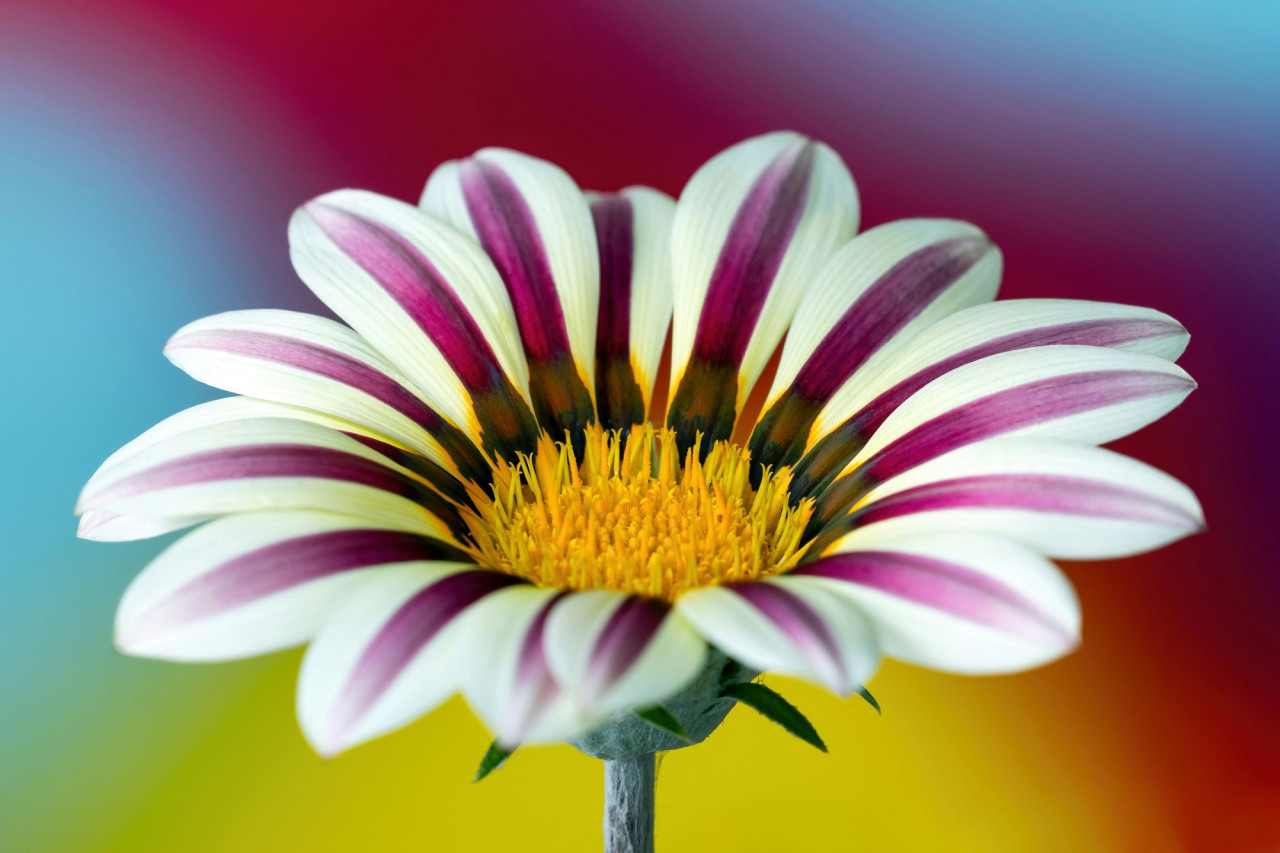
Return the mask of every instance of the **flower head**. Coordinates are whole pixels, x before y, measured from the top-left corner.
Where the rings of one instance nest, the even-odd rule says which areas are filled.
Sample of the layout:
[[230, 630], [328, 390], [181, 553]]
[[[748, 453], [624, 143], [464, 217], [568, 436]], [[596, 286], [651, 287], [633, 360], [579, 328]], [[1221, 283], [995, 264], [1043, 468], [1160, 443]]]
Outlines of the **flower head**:
[[[941, 219], [896, 221], [856, 235], [859, 205], [851, 175], [830, 148], [792, 133], [772, 133], [731, 147], [696, 172], [677, 202], [650, 188], [587, 195], [557, 166], [513, 151], [489, 149], [435, 170], [417, 207], [367, 192], [335, 191], [301, 207], [288, 229], [294, 267], [341, 321], [273, 309], [231, 312], [195, 322], [174, 335], [165, 353], [193, 377], [236, 395], [180, 412], [115, 453], [90, 480], [80, 500], [81, 536], [105, 540], [141, 539], [199, 524], [147, 567], [123, 596], [116, 643], [129, 654], [188, 661], [229, 659], [309, 643], [299, 686], [299, 719], [315, 748], [328, 755], [409, 723], [460, 689], [504, 745], [583, 737], [613, 715], [663, 704], [702, 681], [711, 649], [750, 672], [772, 670], [810, 679], [845, 695], [861, 689], [883, 655], [954, 672], [1005, 672], [1049, 662], [1078, 644], [1080, 615], [1070, 584], [1047, 558], [1110, 558], [1161, 546], [1201, 527], [1201, 510], [1187, 487], [1146, 465], [1098, 447], [1171, 411], [1195, 386], [1173, 362], [1188, 342], [1184, 328], [1156, 310], [1054, 299], [993, 302], [1002, 270], [999, 250], [974, 226]], [[746, 406], [781, 344], [776, 373], [753, 422]], [[653, 402], [669, 327], [671, 380], [661, 412]]]

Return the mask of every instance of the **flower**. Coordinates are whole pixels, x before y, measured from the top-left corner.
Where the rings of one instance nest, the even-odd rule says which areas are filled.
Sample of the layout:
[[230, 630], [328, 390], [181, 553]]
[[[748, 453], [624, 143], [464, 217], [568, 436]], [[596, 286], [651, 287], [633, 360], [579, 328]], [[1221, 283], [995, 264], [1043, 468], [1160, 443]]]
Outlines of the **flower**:
[[[198, 524], [151, 563], [129, 587], [118, 610], [116, 645], [129, 654], [183, 661], [227, 660], [307, 643], [297, 707], [306, 737], [326, 756], [408, 724], [460, 689], [503, 745], [581, 738], [614, 715], [655, 707], [692, 688], [714, 649], [751, 675], [767, 669], [815, 681], [844, 696], [861, 689], [883, 655], [942, 670], [989, 674], [1042, 665], [1078, 645], [1081, 615], [1071, 585], [1048, 558], [1105, 559], [1159, 547], [1203, 526], [1190, 489], [1144, 464], [1098, 447], [1167, 414], [1195, 385], [1174, 362], [1189, 340], [1183, 326], [1153, 309], [1044, 299], [995, 302], [1002, 256], [982, 231], [962, 222], [927, 218], [892, 222], [856, 235], [859, 207], [852, 177], [832, 149], [790, 132], [743, 141], [712, 159], [693, 176], [677, 202], [650, 188], [587, 195], [557, 166], [510, 150], [488, 149], [434, 171], [418, 207], [367, 192], [338, 190], [302, 206], [288, 228], [293, 262], [302, 280], [343, 322], [281, 310], [234, 311], [190, 323], [167, 343], [167, 357], [195, 378], [236, 395], [195, 407], [164, 421], [107, 459], [82, 492], [80, 536], [103, 540], [143, 539]], [[671, 378], [665, 415], [648, 424], [669, 325]], [[744, 409], [781, 343], [778, 365], [758, 420], [744, 425]]]

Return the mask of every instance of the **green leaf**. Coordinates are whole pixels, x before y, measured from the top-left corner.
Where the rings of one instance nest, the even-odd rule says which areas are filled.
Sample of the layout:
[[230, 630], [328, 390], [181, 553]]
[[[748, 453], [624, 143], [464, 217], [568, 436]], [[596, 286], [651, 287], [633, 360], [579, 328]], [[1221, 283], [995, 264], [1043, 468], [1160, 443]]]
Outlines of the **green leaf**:
[[474, 778], [472, 782], [479, 782], [501, 766], [514, 750], [505, 750], [495, 740], [489, 747], [484, 755]]
[[668, 709], [660, 705], [635, 711], [636, 716], [656, 727], [687, 741], [689, 737], [678, 720]]
[[872, 694], [864, 687], [859, 687], [858, 690], [859, 695], [871, 705], [878, 714], [882, 714], [881, 706]]
[[722, 695], [732, 698], [752, 708], [767, 718], [778, 724], [792, 734], [826, 753], [827, 748], [813, 726], [799, 710], [788, 702], [779, 694], [763, 684], [751, 682], [731, 685], [724, 689]]

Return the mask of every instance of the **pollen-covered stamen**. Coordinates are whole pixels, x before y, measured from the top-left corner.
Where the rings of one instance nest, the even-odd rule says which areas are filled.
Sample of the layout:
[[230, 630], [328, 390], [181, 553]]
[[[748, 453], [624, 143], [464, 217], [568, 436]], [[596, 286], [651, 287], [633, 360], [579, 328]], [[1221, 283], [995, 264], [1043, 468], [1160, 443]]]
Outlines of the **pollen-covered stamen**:
[[802, 535], [813, 509], [809, 500], [792, 507], [788, 498], [790, 470], [766, 471], [758, 488], [750, 487], [750, 452], [728, 442], [717, 442], [702, 462], [696, 445], [680, 458], [675, 431], [635, 426], [627, 438], [594, 426], [588, 430], [581, 462], [570, 445], [543, 437], [534, 455], [497, 463], [491, 493], [472, 487], [475, 510], [463, 509], [479, 562], [546, 587], [578, 589], [606, 588], [669, 600], [700, 586], [756, 580], [794, 567], [803, 549]]

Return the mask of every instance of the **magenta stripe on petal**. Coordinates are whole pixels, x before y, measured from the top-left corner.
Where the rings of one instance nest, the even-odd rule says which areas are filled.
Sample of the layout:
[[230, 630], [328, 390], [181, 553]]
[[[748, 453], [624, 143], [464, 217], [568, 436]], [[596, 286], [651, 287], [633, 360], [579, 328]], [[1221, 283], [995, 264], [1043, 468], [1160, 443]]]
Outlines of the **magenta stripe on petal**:
[[984, 236], [970, 236], [943, 241], [918, 250], [897, 263], [874, 283], [838, 320], [800, 370], [790, 389], [809, 400], [826, 402], [848, 377], [891, 338], [971, 269], [989, 251], [990, 243]]
[[[391, 461], [423, 477], [443, 495], [458, 505], [471, 505], [471, 500], [461, 480], [447, 469], [416, 453], [359, 433], [345, 432], [343, 434], [386, 457]], [[486, 465], [485, 470], [478, 473], [479, 477], [467, 477], [472, 481], [484, 486], [489, 485], [493, 468]]]
[[405, 532], [376, 529], [347, 529], [312, 534], [275, 543], [236, 557], [185, 583], [124, 628], [118, 641], [124, 647], [151, 641], [178, 628], [216, 616], [298, 586], [349, 571], [374, 566], [424, 560], [470, 561], [464, 552], [431, 538]]
[[344, 451], [310, 445], [264, 444], [220, 448], [170, 460], [121, 479], [84, 503], [84, 509], [90, 509], [118, 500], [156, 490], [227, 480], [297, 477], [325, 479], [347, 482], [379, 489], [412, 500], [446, 524], [455, 535], [467, 535], [468, 530], [455, 505], [443, 497], [441, 493], [419, 481], [391, 469], [375, 460]]
[[92, 509], [110, 502], [152, 491], [217, 481], [256, 478], [303, 477], [338, 480], [377, 488], [407, 497], [415, 497], [425, 487], [375, 461], [344, 451], [309, 445], [261, 444], [230, 447], [206, 451], [170, 460], [121, 479], [87, 501], [84, 508]]
[[1109, 318], [1061, 324], [1030, 329], [998, 337], [962, 351], [928, 366], [885, 391], [817, 442], [796, 466], [792, 489], [794, 499], [821, 492], [856, 455], [876, 429], [904, 402], [926, 385], [952, 370], [991, 355], [1039, 346], [1058, 345], [1083, 345], [1116, 348], [1132, 342], [1155, 339], [1185, 333], [1177, 324], [1158, 320]]
[[315, 374], [346, 385], [376, 399], [407, 417], [430, 432], [437, 430], [443, 422], [442, 417], [396, 380], [347, 354], [313, 343], [270, 332], [225, 329], [195, 331], [180, 335], [170, 342], [168, 349], [204, 349], [269, 361]]
[[1145, 493], [1102, 481], [1054, 475], [1014, 474], [974, 476], [920, 485], [877, 500], [857, 513], [857, 523], [862, 525], [915, 513], [954, 509], [1010, 509], [1075, 515], [1156, 524], [1189, 529], [1198, 527], [1200, 522], [1181, 506]]
[[496, 266], [506, 284], [512, 300], [526, 353], [532, 360], [553, 361], [569, 353], [569, 345], [563, 313], [548, 259], [533, 214], [512, 179], [497, 165], [473, 158], [462, 162], [460, 168], [461, 185], [472, 223], [481, 244]]
[[1159, 320], [1114, 318], [1076, 322], [1027, 330], [999, 337], [955, 354], [927, 367], [884, 392], [844, 422], [855, 427], [860, 435], [869, 436], [896, 408], [917, 391], [935, 379], [956, 368], [991, 355], [1039, 346], [1058, 345], [1081, 345], [1115, 348], [1136, 342], [1181, 334], [1185, 331], [1176, 324]]
[[524, 733], [533, 725], [538, 716], [559, 693], [559, 687], [548, 669], [545, 652], [545, 627], [552, 610], [567, 593], [560, 592], [543, 605], [526, 631], [517, 660], [513, 688], [504, 712], [500, 734], [504, 735], [504, 746], [515, 746]]
[[798, 141], [776, 157], [753, 184], [732, 222], [711, 277], [698, 325], [693, 354], [695, 358], [714, 364], [740, 364], [775, 277], [800, 221], [807, 199], [815, 155], [815, 145], [809, 141]]
[[[472, 397], [473, 409], [482, 431], [482, 441], [487, 450], [502, 454], [531, 451], [537, 436], [537, 427], [524, 399], [501, 368], [486, 338], [451, 286], [414, 246], [394, 231], [367, 218], [325, 203], [315, 202], [305, 208], [330, 239], [380, 284], [434, 343]], [[446, 423], [434, 434], [468, 476], [480, 482], [487, 481], [486, 464], [474, 451], [474, 446], [456, 426]]]
[[607, 430], [625, 430], [645, 420], [644, 400], [632, 367], [630, 335], [634, 246], [634, 211], [631, 201], [622, 194], [600, 196], [591, 203], [600, 261], [600, 297], [595, 358], [597, 411], [600, 423]]
[[716, 441], [730, 438], [737, 415], [738, 370], [776, 275], [805, 209], [815, 157], [814, 143], [799, 140], [778, 155], [753, 184], [731, 224], [710, 279], [691, 354], [672, 397], [668, 412], [668, 424], [675, 432], [681, 453], [693, 447], [700, 433], [703, 438], [699, 453], [704, 458]]
[[989, 241], [980, 235], [940, 241], [906, 256], [882, 275], [836, 322], [802, 366], [788, 389], [760, 418], [750, 437], [753, 483], [757, 483], [763, 468], [791, 465], [801, 458], [814, 421], [822, 408], [839, 387], [879, 349], [973, 267], [991, 247]]
[[605, 195], [592, 201], [591, 208], [596, 231], [600, 263], [600, 297], [596, 355], [598, 359], [630, 358], [630, 323], [634, 243], [634, 212], [630, 201], [623, 195]]
[[525, 685], [536, 679], [545, 669], [545, 645], [544, 631], [546, 623], [553, 608], [567, 593], [561, 591], [544, 604], [528, 629], [518, 657], [515, 675], [515, 682], [517, 686]]
[[821, 615], [810, 605], [797, 595], [775, 584], [765, 583], [749, 583], [728, 587], [750, 603], [777, 626], [788, 637], [820, 674], [842, 688], [849, 686], [849, 674], [838, 643]]
[[1142, 398], [1190, 390], [1194, 384], [1181, 376], [1142, 370], [1089, 371], [1088, 372], [1052, 377], [1004, 390], [970, 402], [921, 424], [891, 443], [868, 461], [860, 472], [864, 480], [881, 481], [963, 445], [1018, 429], [1083, 412]]
[[472, 158], [460, 164], [460, 177], [463, 194], [475, 232], [503, 279], [511, 299], [528, 363], [530, 396], [539, 427], [558, 439], [569, 433], [577, 450], [581, 452], [585, 429], [595, 418], [595, 408], [570, 349], [563, 310], [541, 237], [533, 214], [513, 181], [498, 165]]
[[831, 555], [801, 567], [794, 574], [836, 579], [873, 589], [983, 625], [1012, 633], [1033, 641], [1055, 646], [1072, 646], [1075, 642], [1072, 632], [1019, 593], [989, 576], [969, 568], [929, 557], [897, 552], [859, 551]]
[[638, 659], [659, 629], [670, 610], [668, 605], [658, 600], [630, 597], [625, 600], [611, 615], [596, 639], [587, 667], [582, 688], [583, 702], [592, 702], [616, 683]]
[[449, 575], [415, 594], [396, 611], [368, 645], [339, 696], [326, 726], [326, 740], [335, 746], [376, 703], [421, 650], [445, 627], [471, 605], [492, 592], [522, 582], [515, 577], [486, 570], [477, 570]]
[[505, 384], [505, 377], [487, 340], [452, 287], [420, 251], [395, 231], [370, 219], [322, 202], [312, 202], [305, 208], [328, 238], [385, 289], [434, 343], [467, 389], [473, 393], [483, 392]]

